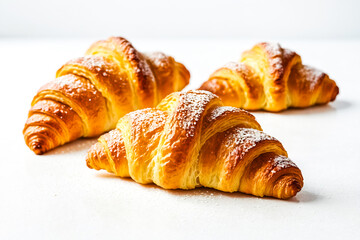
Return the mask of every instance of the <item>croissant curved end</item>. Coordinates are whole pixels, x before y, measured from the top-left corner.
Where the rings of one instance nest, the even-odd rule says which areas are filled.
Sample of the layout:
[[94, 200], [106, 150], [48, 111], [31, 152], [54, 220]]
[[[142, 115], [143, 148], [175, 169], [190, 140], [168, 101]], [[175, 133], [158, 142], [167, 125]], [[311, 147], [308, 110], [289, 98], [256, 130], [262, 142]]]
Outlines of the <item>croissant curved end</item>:
[[336, 84], [335, 89], [333, 92], [332, 97], [331, 95], [331, 100], [329, 101], [335, 101], [335, 100], [337, 96], [340, 92], [339, 88]]
[[303, 180], [301, 175], [299, 176], [294, 176], [288, 175], [284, 177], [281, 180], [276, 183], [273, 189], [274, 190], [273, 195], [278, 198], [283, 199], [288, 199], [295, 196], [298, 192], [300, 192], [303, 186]]
[[293, 180], [289, 180], [284, 188], [284, 192], [283, 193], [279, 198], [286, 199], [288, 199], [295, 196], [302, 188], [302, 185], [298, 180], [294, 179]]
[[86, 157], [86, 164], [88, 168], [93, 169], [92, 165], [92, 161], [91, 152], [93, 151], [89, 150]]
[[[47, 116], [43, 115], [39, 115], [39, 118], [36, 117], [32, 118], [37, 114], [35, 114], [30, 117], [25, 125], [23, 132], [25, 142], [27, 145], [35, 154], [40, 155], [56, 147], [64, 144], [67, 136], [65, 135], [57, 121], [52, 121], [53, 119]], [[64, 136], [65, 141], [60, 137]]]
[[35, 154], [40, 155], [48, 151], [51, 147], [50, 148], [51, 143], [46, 139], [36, 135], [34, 135], [29, 138], [30, 139], [25, 139], [26, 142], [28, 146]]
[[92, 146], [88, 151], [86, 158], [86, 164], [88, 168], [97, 170], [104, 169], [110, 172], [111, 172], [115, 173], [109, 164], [107, 158], [107, 154], [105, 149], [103, 145], [99, 142], [98, 142]]
[[86, 158], [86, 164], [88, 168], [93, 169], [98, 169], [98, 168], [95, 163], [95, 159], [96, 159], [98, 155], [99, 143], [96, 143], [88, 150]]
[[285, 192], [289, 194], [286, 194], [284, 198], [287, 199], [285, 198], [290, 198], [294, 196], [299, 192], [301, 191], [302, 187], [302, 183], [298, 182], [300, 181], [294, 180], [293, 181], [289, 183], [287, 187], [286, 186], [287, 192]]

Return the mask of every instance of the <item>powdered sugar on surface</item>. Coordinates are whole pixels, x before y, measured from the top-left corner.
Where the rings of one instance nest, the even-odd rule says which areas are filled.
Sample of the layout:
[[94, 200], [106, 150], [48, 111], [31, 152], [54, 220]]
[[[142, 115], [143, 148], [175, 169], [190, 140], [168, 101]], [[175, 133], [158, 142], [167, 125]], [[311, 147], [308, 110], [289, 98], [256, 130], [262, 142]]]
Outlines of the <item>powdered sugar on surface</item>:
[[164, 68], [168, 66], [169, 62], [168, 56], [165, 54], [161, 52], [151, 52], [153, 53], [148, 53], [146, 54], [153, 64], [158, 68]]
[[218, 107], [212, 110], [207, 116], [207, 121], [213, 121], [217, 119], [219, 117], [225, 113], [230, 112], [234, 113], [235, 112], [245, 112], [245, 111], [235, 107], [225, 106], [221, 107]]
[[293, 162], [287, 157], [282, 155], [279, 155], [274, 158], [275, 159], [269, 160], [270, 162], [273, 161], [274, 163], [273, 167], [275, 168], [272, 171], [271, 169], [271, 173], [275, 173], [280, 170], [283, 169], [291, 167], [296, 167], [297, 169], [297, 165]]
[[229, 62], [222, 67], [226, 68], [231, 69], [231, 70], [239, 72], [248, 72], [249, 69], [242, 63], [236, 62]]
[[270, 55], [274, 56], [278, 56], [282, 55], [281, 46], [277, 43], [267, 42], [263, 44], [263, 45], [265, 49]]
[[279, 70], [283, 68], [282, 53], [283, 55], [282, 50], [283, 50], [279, 44], [277, 43], [273, 43], [267, 42], [263, 44], [264, 48], [268, 54], [269, 56], [269, 63], [275, 70]]
[[286, 48], [282, 48], [283, 52], [283, 56], [287, 59], [289, 59], [292, 55], [293, 57], [295, 53], [296, 54], [295, 52], [291, 50]]
[[259, 142], [267, 140], [276, 140], [276, 139], [259, 130], [247, 128], [237, 128], [226, 131], [227, 136], [225, 142], [225, 146], [228, 147], [234, 146], [239, 146], [241, 150], [241, 157], [242, 157], [252, 148], [256, 146]]
[[[113, 68], [117, 66], [114, 63], [110, 62], [106, 58], [102, 56], [93, 55], [90, 55], [70, 61], [69, 64], [73, 64], [78, 65], [78, 64], [83, 67], [90, 70], [90, 71], [94, 71], [100, 75], [104, 77], [112, 76], [110, 75], [114, 73]], [[71, 72], [75, 73], [73, 74], [84, 75], [76, 69], [73, 69]]]
[[119, 159], [120, 157], [125, 158], [126, 158], [126, 152], [122, 134], [120, 130], [116, 129], [109, 132], [107, 137], [106, 142], [113, 158]]
[[133, 65], [133, 66], [135, 73], [142, 74], [145, 76], [152, 76], [152, 72], [150, 68], [147, 63], [146, 63], [143, 61], [139, 60], [138, 63], [139, 64]]
[[325, 73], [320, 70], [317, 69], [306, 65], [301, 66], [303, 67], [297, 68], [300, 77], [306, 81], [306, 85], [308, 89], [308, 90], [312, 91], [313, 90], [321, 83], [321, 79], [324, 77]]
[[[73, 97], [83, 95], [87, 95], [89, 101], [94, 98], [98, 96], [100, 96], [100, 94], [94, 86], [87, 79], [83, 78], [81, 80], [76, 76], [72, 74], [68, 74], [63, 76], [56, 79], [53, 83], [53, 84], [58, 85], [58, 87], [64, 91], [71, 97]], [[53, 87], [49, 87], [50, 90]]]
[[145, 109], [137, 110], [130, 113], [129, 114], [129, 115], [133, 122], [132, 127], [134, 127], [135, 132], [152, 132], [160, 127], [164, 125], [166, 118], [165, 120], [166, 115], [159, 110], [156, 110], [151, 108], [147, 108]]
[[105, 68], [106, 70], [107, 68], [103, 67], [106, 65], [105, 58], [100, 56], [90, 56], [92, 55], [83, 57], [83, 59], [82, 64], [89, 69], [95, 69], [96, 71], [100, 71], [100, 70]]
[[[132, 69], [133, 67], [133, 72], [137, 75], [138, 79], [132, 79], [136, 86], [137, 84], [141, 89], [145, 89], [148, 90], [148, 88], [153, 84], [149, 84], [151, 81], [151, 83], [155, 83], [155, 78], [151, 69], [147, 62], [145, 60], [141, 53], [138, 52], [135, 48], [131, 46], [126, 53], [128, 57], [131, 64]], [[146, 79], [145, 83], [139, 84], [136, 82], [140, 80]]]
[[206, 107], [212, 99], [217, 98], [217, 96], [207, 91], [198, 90], [194, 91], [189, 91], [181, 94], [179, 100], [180, 104], [175, 111], [175, 116], [178, 116], [178, 126], [185, 130], [187, 137], [193, 137], [197, 126], [202, 114], [203, 114]]
[[68, 114], [68, 111], [61, 108], [59, 110], [58, 108], [54, 110], [53, 113], [58, 117], [61, 119], [63, 119], [63, 116]]

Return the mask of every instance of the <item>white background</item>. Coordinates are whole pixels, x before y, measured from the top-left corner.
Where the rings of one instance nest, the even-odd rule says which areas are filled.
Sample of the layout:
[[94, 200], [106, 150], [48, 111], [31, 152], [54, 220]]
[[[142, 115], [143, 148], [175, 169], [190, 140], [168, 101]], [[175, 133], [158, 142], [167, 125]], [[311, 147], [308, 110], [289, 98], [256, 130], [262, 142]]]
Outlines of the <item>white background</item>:
[[157, 0], [148, 1], [84, 0], [77, 1], [71, 0], [52, 1], [46, 0], [0, 0], [0, 36], [21, 37], [106, 37], [110, 35], [120, 35], [128, 37], [173, 37], [177, 38], [192, 37], [205, 37], [228, 38], [238, 37], [245, 38], [274, 38], [278, 37], [297, 38], [345, 38], [360, 37], [360, 1], [354, 0], [295, 0], [247, 0], [243, 1], [229, 0], [216, 1], [210, 0], [206, 1], [186, 0], [177, 1]]
[[[360, 41], [359, 1], [224, 1], [220, 3], [191, 1], [140, 1], [136, 2], [102, 1], [8, 1], [0, 0], [0, 154], [0, 239], [215, 239], [360, 239], [360, 154], [359, 150], [360, 120], [359, 67]], [[161, 50], [173, 56], [188, 67], [191, 73], [191, 84], [186, 88], [195, 89], [217, 68], [229, 61], [237, 60], [242, 52], [258, 42], [270, 39], [298, 52], [305, 63], [327, 72], [339, 85], [340, 93], [335, 102], [302, 110], [293, 109], [277, 114], [262, 112], [253, 112], [265, 131], [281, 141], [292, 159], [302, 171], [305, 181], [304, 189], [294, 198], [285, 201], [268, 198], [258, 198], [239, 193], [230, 194], [203, 188], [190, 191], [167, 191], [152, 185], [143, 186], [128, 179], [117, 178], [109, 174], [88, 169], [85, 163], [86, 151], [97, 139], [82, 139], [58, 148], [39, 157], [28, 149], [23, 140], [22, 132], [31, 100], [40, 86], [53, 79], [57, 69], [68, 60], [82, 55], [91, 43], [111, 35], [126, 36], [139, 51]]]

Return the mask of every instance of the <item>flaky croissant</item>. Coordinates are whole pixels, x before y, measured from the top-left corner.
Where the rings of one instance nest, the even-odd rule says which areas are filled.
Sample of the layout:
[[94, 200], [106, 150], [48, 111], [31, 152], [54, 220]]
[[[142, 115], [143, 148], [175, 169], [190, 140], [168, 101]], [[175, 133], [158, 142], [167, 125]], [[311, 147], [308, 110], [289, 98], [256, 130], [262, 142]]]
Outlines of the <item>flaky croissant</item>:
[[247, 110], [255, 110], [262, 109], [275, 112], [284, 110], [290, 107], [302, 108], [311, 106], [317, 104], [325, 104], [334, 100], [339, 92], [339, 89], [334, 81], [330, 79], [328, 75], [316, 69], [302, 64], [300, 56], [293, 51], [283, 48], [278, 44], [273, 44], [265, 42], [256, 45], [250, 50], [244, 52], [239, 62], [231, 62], [214, 72], [207, 81], [203, 83], [200, 89], [207, 90], [216, 94], [221, 98], [225, 105], [243, 108]]
[[201, 186], [213, 188], [227, 192], [233, 192], [237, 191], [258, 196], [269, 196], [286, 199], [296, 195], [303, 185], [303, 179], [300, 169], [287, 157], [287, 153], [279, 141], [261, 131], [261, 127], [251, 114], [238, 108], [224, 106], [220, 99], [215, 95], [207, 91], [198, 90], [179, 93], [173, 93], [160, 102], [156, 108], [150, 108], [139, 110], [129, 113], [120, 119], [115, 130], [101, 136], [88, 152], [86, 160], [87, 166], [97, 170], [104, 169], [121, 177], [129, 177], [141, 184], [154, 183], [166, 189], [191, 189]]
[[58, 146], [81, 137], [88, 137], [97, 136], [115, 127], [120, 117], [133, 110], [156, 106], [160, 100], [172, 92], [180, 90], [188, 84], [190, 75], [188, 71], [182, 64], [177, 62], [171, 57], [159, 52], [148, 54], [143, 54], [137, 51], [126, 39], [119, 37], [112, 37], [106, 40], [96, 42], [86, 51], [86, 56], [69, 61], [57, 71], [55, 80], [43, 86], [34, 98], [23, 132], [26, 144], [37, 154], [41, 154]]

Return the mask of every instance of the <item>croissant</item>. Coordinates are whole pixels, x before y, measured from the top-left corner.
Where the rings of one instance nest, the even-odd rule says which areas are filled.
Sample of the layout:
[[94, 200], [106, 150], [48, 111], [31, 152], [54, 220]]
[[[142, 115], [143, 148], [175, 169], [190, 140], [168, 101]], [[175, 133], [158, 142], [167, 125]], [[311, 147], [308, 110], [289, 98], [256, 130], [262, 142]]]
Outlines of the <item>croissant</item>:
[[163, 99], [156, 108], [149, 108], [131, 112], [120, 119], [115, 129], [101, 136], [88, 152], [86, 159], [87, 167], [98, 170], [102, 169], [121, 177], [129, 177], [141, 184], [154, 183], [166, 189], [191, 189], [202, 186], [216, 189], [227, 192], [233, 192], [237, 191], [258, 196], [268, 196], [285, 199], [295, 196], [301, 189], [303, 185], [303, 179], [300, 169], [289, 159], [286, 151], [279, 141], [263, 132], [260, 125], [251, 114], [238, 108], [225, 106], [217, 96], [207, 91], [198, 90], [185, 92], [175, 92]]
[[231, 62], [214, 72], [207, 81], [203, 83], [200, 89], [207, 90], [216, 94], [221, 98], [225, 105], [243, 108], [247, 110], [254, 110], [263, 109], [269, 111], [276, 112], [284, 110], [290, 107], [303, 108], [318, 104], [325, 104], [334, 100], [339, 92], [339, 89], [334, 81], [330, 79], [328, 75], [314, 68], [302, 64], [301, 57], [293, 51], [283, 48], [278, 44], [273, 44], [264, 42], [256, 45], [250, 50], [244, 52], [239, 62]]
[[156, 106], [159, 101], [170, 93], [184, 88], [189, 82], [190, 74], [183, 64], [177, 62], [171, 57], [159, 52], [148, 54], [143, 54], [137, 51], [128, 40], [120, 37], [111, 37], [106, 40], [96, 42], [86, 51], [86, 56], [69, 61], [57, 71], [55, 80], [41, 87], [32, 102], [28, 117], [23, 132], [25, 141], [29, 148], [37, 154], [41, 154], [58, 146], [81, 137], [93, 137], [115, 128], [116, 124], [120, 117], [133, 110]]

